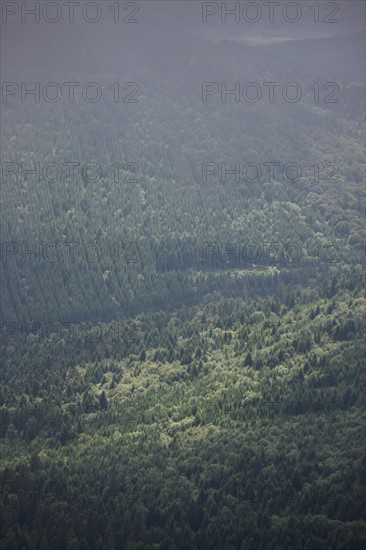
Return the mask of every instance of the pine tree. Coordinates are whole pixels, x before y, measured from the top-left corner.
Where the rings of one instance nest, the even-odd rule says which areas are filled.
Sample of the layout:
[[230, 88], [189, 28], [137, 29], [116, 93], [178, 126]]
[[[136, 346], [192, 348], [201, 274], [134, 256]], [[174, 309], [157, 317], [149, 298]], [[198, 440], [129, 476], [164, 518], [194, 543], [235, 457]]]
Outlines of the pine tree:
[[249, 351], [246, 357], [244, 362], [244, 366], [253, 366], [253, 361], [252, 356], [250, 352]]
[[102, 410], [106, 410], [108, 407], [108, 403], [106, 395], [104, 389], [101, 394], [99, 399], [100, 409]]

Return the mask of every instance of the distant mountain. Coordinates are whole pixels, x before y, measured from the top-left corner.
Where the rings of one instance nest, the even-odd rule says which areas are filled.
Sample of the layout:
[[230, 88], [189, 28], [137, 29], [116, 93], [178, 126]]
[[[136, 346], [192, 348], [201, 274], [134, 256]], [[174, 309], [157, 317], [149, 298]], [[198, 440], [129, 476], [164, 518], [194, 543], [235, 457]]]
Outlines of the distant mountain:
[[261, 46], [263, 50], [268, 51], [281, 58], [295, 63], [299, 66], [306, 68], [325, 75], [333, 75], [339, 78], [353, 80], [359, 82], [365, 82], [365, 58], [366, 36], [364, 32], [357, 32], [359, 33], [327, 38], [285, 41], [267, 46]]

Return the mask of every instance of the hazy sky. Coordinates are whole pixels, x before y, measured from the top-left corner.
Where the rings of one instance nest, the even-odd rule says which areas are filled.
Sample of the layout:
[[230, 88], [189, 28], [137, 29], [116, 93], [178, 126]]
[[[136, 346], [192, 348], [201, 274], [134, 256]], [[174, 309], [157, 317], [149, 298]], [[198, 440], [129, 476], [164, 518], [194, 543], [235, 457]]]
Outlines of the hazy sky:
[[[80, 70], [94, 71], [93, 64], [95, 59], [95, 71], [102, 72], [104, 64], [110, 72], [112, 66], [111, 51], [115, 55], [117, 44], [122, 56], [147, 43], [165, 44], [168, 52], [170, 48], [183, 48], [189, 39], [185, 38], [179, 45], [180, 31], [192, 33], [210, 41], [233, 40], [251, 45], [265, 45], [287, 40], [341, 36], [364, 31], [365, 19], [365, 2], [361, 0], [340, 0], [333, 2], [302, 0], [295, 2], [301, 11], [298, 20], [291, 22], [298, 14], [288, 1], [273, 2], [273, 22], [270, 21], [270, 8], [265, 0], [253, 2], [203, 2], [195, 0], [140, 0], [133, 2], [120, 1], [118, 13], [115, 7], [117, 3], [111, 0], [101, 0], [95, 3], [99, 8], [99, 15], [92, 6], [83, 12], [88, 2], [82, 0], [74, 8], [74, 22], [70, 22], [71, 7], [63, 0], [59, 0], [59, 13], [46, 0], [40, 2], [40, 22], [34, 22], [34, 15], [22, 13], [22, 3], [29, 9], [38, 3], [30, 0], [26, 2], [2, 2], [1, 47], [2, 80], [15, 73], [48, 71], [57, 72], [58, 68], [63, 71], [69, 63]], [[225, 19], [225, 6], [229, 10], [238, 5], [237, 23], [233, 15], [227, 14]], [[313, 5], [319, 5], [319, 13], [314, 12]], [[356, 55], [363, 57], [361, 47]], [[60, 17], [55, 23], [49, 22]], [[93, 18], [99, 19], [93, 23]]]

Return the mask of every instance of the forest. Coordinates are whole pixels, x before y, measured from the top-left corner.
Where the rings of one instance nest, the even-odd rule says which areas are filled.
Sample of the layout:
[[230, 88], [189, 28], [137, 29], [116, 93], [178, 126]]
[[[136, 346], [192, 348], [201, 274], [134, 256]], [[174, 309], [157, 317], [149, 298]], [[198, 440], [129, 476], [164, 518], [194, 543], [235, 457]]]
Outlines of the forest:
[[271, 294], [246, 300], [209, 295], [204, 305], [140, 314], [123, 322], [80, 324], [47, 334], [9, 334], [2, 348], [1, 433], [1, 523], [4, 548], [80, 549], [295, 548], [361, 548], [365, 547], [366, 461], [364, 446], [365, 400], [363, 271], [346, 268], [337, 278], [321, 277], [318, 289], [278, 281]]
[[[366, 548], [365, 357], [364, 241], [365, 215], [365, 84], [359, 52], [364, 33], [347, 34], [353, 2], [342, 27], [314, 38], [311, 23], [302, 27], [297, 41], [284, 24], [275, 31], [284, 40], [273, 43], [270, 27], [231, 36], [219, 20], [205, 25], [181, 12], [154, 2], [139, 2], [138, 25], [4, 23], [3, 80], [1, 103], [1, 216], [0, 268], [1, 328], [0, 351], [0, 549], [11, 550], [359, 550]], [[266, 92], [256, 101], [242, 99], [249, 82]], [[282, 94], [291, 88], [302, 92], [295, 102]], [[102, 93], [96, 101], [84, 91], [91, 85]], [[65, 90], [76, 87], [72, 102]]]
[[[130, 53], [128, 36], [109, 29], [115, 42], [109, 56], [100, 60], [97, 49], [94, 72], [89, 68], [90, 60], [81, 53], [83, 73], [76, 73], [68, 57], [57, 65], [62, 76], [53, 75], [50, 67], [39, 64], [33, 74], [23, 65], [19, 77], [12, 66], [9, 81], [26, 82], [30, 89], [35, 82], [96, 82], [105, 91], [116, 81], [138, 83], [138, 103], [116, 103], [110, 90], [96, 104], [85, 101], [75, 92], [75, 101], [36, 102], [31, 95], [24, 104], [19, 95], [9, 96], [2, 110], [2, 145], [1, 296], [4, 322], [27, 323], [102, 320], [128, 315], [130, 311], [176, 303], [178, 295], [183, 300], [197, 300], [213, 289], [236, 290], [231, 274], [225, 277], [226, 270], [252, 270], [253, 265], [284, 268], [287, 277], [313, 278], [313, 271], [338, 263], [359, 264], [363, 262], [364, 188], [363, 120], [365, 91], [363, 84], [339, 80], [338, 103], [324, 103], [324, 85], [335, 78], [286, 63], [265, 51], [225, 41], [215, 46], [178, 28], [163, 31], [177, 44], [169, 53], [147, 33], [134, 27], [134, 51]], [[225, 81], [230, 88], [233, 74], [243, 74], [242, 82], [297, 82], [304, 92], [298, 103], [267, 100], [243, 105], [228, 95], [227, 101], [202, 101], [202, 82]], [[314, 83], [318, 83], [322, 100], [314, 103]], [[119, 65], [124, 67], [121, 79], [114, 76]], [[240, 176], [228, 173], [239, 164]], [[229, 250], [241, 246], [240, 258]], [[273, 276], [266, 268], [261, 277]], [[189, 74], [180, 68], [189, 64]], [[219, 255], [217, 248], [229, 251]], [[215, 254], [210, 243], [216, 243]]]

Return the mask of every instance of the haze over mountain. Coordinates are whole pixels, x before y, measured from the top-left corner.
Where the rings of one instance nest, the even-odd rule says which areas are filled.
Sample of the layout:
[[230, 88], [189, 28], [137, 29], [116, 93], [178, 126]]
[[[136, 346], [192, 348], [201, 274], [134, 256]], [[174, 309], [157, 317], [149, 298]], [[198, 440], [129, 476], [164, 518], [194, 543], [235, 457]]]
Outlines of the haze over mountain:
[[[0, 529], [1, 548], [39, 550], [223, 550], [324, 548], [357, 550], [365, 547], [366, 459], [363, 442], [365, 370], [364, 363], [365, 77], [363, 1], [281, 3], [272, 24], [266, 17], [266, 3], [256, 2], [263, 14], [257, 24], [231, 16], [223, 24], [222, 3], [152, 1], [123, 3], [100, 2], [101, 20], [91, 24], [80, 16], [83, 3], [75, 7], [75, 23], [68, 22], [63, 2], [60, 22], [22, 23], [20, 11], [2, 21], [1, 176], [1, 248]], [[294, 18], [294, 4], [301, 5], [301, 18], [294, 24], [283, 17]]]
[[[59, 86], [63, 94], [57, 102], [33, 102], [31, 95], [25, 104], [19, 94], [10, 95], [3, 109], [4, 161], [11, 162], [20, 151], [28, 169], [38, 162], [42, 168], [52, 161], [63, 167], [57, 181], [46, 181], [30, 175], [26, 179], [20, 168], [15, 176], [7, 175], [4, 195], [3, 241], [56, 242], [63, 249], [62, 262], [50, 262], [41, 257], [39, 263], [31, 255], [24, 260], [19, 250], [2, 263], [2, 270], [19, 273], [16, 278], [4, 275], [10, 286], [3, 287], [5, 310], [16, 319], [24, 309], [24, 320], [75, 316], [87, 320], [91, 307], [95, 317], [170, 301], [182, 293], [192, 300], [198, 291], [191, 269], [201, 273], [207, 266], [202, 261], [204, 242], [225, 243], [281, 242], [272, 264], [305, 272], [320, 246], [323, 254], [329, 240], [341, 260], [360, 261], [363, 199], [363, 169], [362, 144], [359, 140], [362, 125], [356, 116], [364, 107], [363, 86], [340, 82], [325, 92], [318, 71], [303, 67], [301, 63], [284, 63], [278, 53], [227, 41], [214, 44], [193, 34], [178, 21], [166, 26], [160, 17], [147, 15], [143, 25], [108, 26], [108, 42], [105, 41], [106, 31], [96, 35], [93, 25], [79, 25], [77, 34], [71, 25], [45, 29], [48, 47], [36, 24], [27, 33], [32, 34], [32, 50], [22, 48], [15, 32], [5, 53], [5, 74], [25, 69], [30, 87], [38, 78], [43, 89], [46, 82], [97, 82], [104, 92], [98, 103], [84, 102], [79, 90], [72, 104], [68, 100], [67, 87]], [[223, 83], [228, 90], [257, 81], [263, 95], [261, 100], [253, 103], [249, 96], [239, 102], [229, 94], [223, 103], [218, 92], [202, 101], [203, 82]], [[105, 252], [102, 262], [87, 262], [82, 251], [73, 264], [63, 242], [99, 243]], [[85, 179], [78, 168], [73, 182], [64, 163], [78, 162], [82, 168], [92, 161], [102, 165], [102, 177], [92, 182]], [[116, 183], [110, 168], [118, 162], [127, 167], [131, 162], [139, 177], [121, 176], [126, 185]], [[302, 249], [302, 262], [291, 265], [283, 258], [282, 249], [289, 241]], [[282, 89], [290, 81], [299, 82], [302, 98], [294, 104], [284, 99]], [[221, 173], [203, 176], [203, 171], [226, 163], [227, 170], [240, 164], [240, 178], [229, 174], [222, 181]], [[117, 260], [110, 250], [117, 243], [130, 243], [130, 265]], [[254, 261], [238, 261], [231, 254], [222, 262], [217, 251], [214, 255], [217, 267], [249, 267]], [[136, 103], [115, 103], [115, 92], [110, 89], [116, 81], [121, 82], [121, 91]], [[296, 162], [303, 176], [283, 177], [283, 166]], [[263, 175], [260, 178], [249, 168], [243, 175], [243, 167], [257, 162]], [[55, 280], [49, 296], [45, 297], [45, 281]], [[315, 103], [314, 81], [319, 83], [321, 95]], [[70, 299], [58, 297], [66, 282]], [[278, 166], [272, 177], [266, 163], [277, 162]], [[279, 83], [273, 88], [273, 102], [265, 82]], [[258, 261], [268, 265], [268, 249]], [[122, 87], [127, 81], [132, 83], [125, 93]], [[80, 295], [80, 280], [87, 278]], [[199, 293], [207, 293], [205, 284]]]

